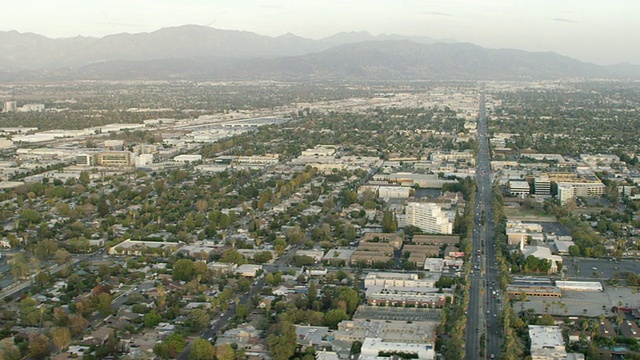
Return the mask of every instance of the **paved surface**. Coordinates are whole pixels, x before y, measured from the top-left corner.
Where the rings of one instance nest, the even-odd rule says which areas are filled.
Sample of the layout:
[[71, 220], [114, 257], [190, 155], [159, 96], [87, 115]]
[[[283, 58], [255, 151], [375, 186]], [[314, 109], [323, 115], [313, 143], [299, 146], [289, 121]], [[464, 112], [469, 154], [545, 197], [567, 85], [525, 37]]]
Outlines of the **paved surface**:
[[563, 297], [558, 299], [552, 298], [546, 299], [531, 297], [523, 303], [519, 301], [513, 301], [513, 307], [518, 312], [524, 310], [533, 309], [534, 313], [539, 314], [548, 313], [552, 315], [582, 316], [591, 317], [597, 317], [602, 314], [608, 317], [612, 315], [611, 308], [615, 306], [630, 307], [640, 307], [640, 295], [632, 289], [624, 287], [620, 287], [616, 288], [607, 286], [604, 291], [563, 291]]
[[[492, 187], [489, 151], [487, 133], [487, 122], [485, 110], [484, 95], [481, 95], [478, 126], [479, 140], [479, 147], [476, 170], [476, 178], [478, 186], [474, 216], [473, 253], [471, 257], [473, 272], [470, 277], [469, 301], [465, 339], [465, 359], [478, 359], [483, 355], [488, 357], [492, 354], [497, 358], [500, 352], [501, 340], [500, 334], [495, 331], [499, 329], [499, 308], [498, 299], [502, 294], [494, 297], [492, 292], [496, 287], [498, 270], [495, 264], [495, 257], [493, 240]], [[486, 344], [480, 344], [480, 340], [484, 332]], [[486, 350], [481, 354], [481, 348]]]
[[621, 280], [625, 278], [627, 273], [631, 272], [636, 274], [640, 274], [640, 262], [629, 259], [605, 259], [577, 258], [564, 256], [563, 259], [563, 271], [566, 277], [571, 280], [600, 281], [608, 279], [613, 279], [617, 272]]

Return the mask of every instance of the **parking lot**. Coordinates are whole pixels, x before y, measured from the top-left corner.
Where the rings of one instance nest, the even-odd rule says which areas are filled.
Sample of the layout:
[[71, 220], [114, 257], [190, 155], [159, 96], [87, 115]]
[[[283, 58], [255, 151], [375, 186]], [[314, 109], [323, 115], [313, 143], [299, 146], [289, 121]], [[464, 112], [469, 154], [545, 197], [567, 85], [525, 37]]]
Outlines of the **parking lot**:
[[[526, 302], [514, 301], [513, 306], [516, 311], [531, 309], [537, 314], [541, 314], [548, 313], [552, 315], [581, 316], [596, 317], [602, 314], [608, 316], [612, 315], [611, 310], [612, 306], [633, 307], [640, 307], [640, 296], [631, 289], [622, 287], [617, 288], [606, 286], [604, 291], [562, 291], [563, 298], [540, 298], [530, 297]], [[565, 305], [559, 305], [560, 302]]]
[[583, 258], [563, 257], [563, 271], [568, 279], [595, 279], [604, 280], [614, 278], [616, 272], [624, 279], [625, 274], [629, 272], [640, 273], [640, 261], [623, 259], [622, 260], [612, 259], [599, 259]]
[[544, 233], [549, 234], [554, 234], [560, 236], [570, 236], [571, 232], [563, 225], [555, 221], [551, 222], [541, 221], [526, 221], [528, 222], [538, 224], [542, 226]]

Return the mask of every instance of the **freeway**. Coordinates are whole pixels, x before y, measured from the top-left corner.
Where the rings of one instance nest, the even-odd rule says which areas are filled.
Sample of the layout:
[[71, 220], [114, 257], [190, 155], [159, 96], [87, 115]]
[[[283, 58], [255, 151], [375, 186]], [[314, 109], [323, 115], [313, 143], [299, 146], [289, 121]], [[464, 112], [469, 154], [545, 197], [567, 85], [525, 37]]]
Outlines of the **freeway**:
[[498, 286], [498, 268], [496, 262], [493, 239], [492, 187], [489, 150], [487, 132], [487, 122], [484, 95], [481, 95], [478, 122], [478, 140], [479, 144], [476, 167], [477, 192], [475, 201], [474, 218], [474, 229], [472, 241], [472, 254], [470, 258], [472, 269], [470, 276], [469, 301], [465, 339], [465, 348], [466, 359], [477, 359], [484, 355], [488, 358], [498, 358], [501, 345], [501, 338], [499, 317], [501, 304], [500, 300], [502, 295]]

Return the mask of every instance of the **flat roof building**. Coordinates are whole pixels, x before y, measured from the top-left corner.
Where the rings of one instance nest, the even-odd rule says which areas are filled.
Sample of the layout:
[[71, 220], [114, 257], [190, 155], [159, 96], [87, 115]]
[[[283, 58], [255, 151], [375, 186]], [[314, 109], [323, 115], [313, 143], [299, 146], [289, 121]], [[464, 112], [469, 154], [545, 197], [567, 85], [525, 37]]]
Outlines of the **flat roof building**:
[[424, 343], [420, 344], [399, 342], [385, 342], [378, 338], [365, 338], [362, 344], [361, 353], [359, 359], [364, 360], [375, 360], [386, 359], [390, 357], [381, 357], [379, 353], [394, 354], [412, 354], [419, 360], [431, 360], [435, 359], [435, 347], [433, 343]]
[[452, 234], [453, 230], [453, 225], [446, 215], [438, 205], [431, 203], [418, 203], [412, 202], [405, 207], [406, 219], [406, 224], [418, 227], [424, 232], [436, 234]]

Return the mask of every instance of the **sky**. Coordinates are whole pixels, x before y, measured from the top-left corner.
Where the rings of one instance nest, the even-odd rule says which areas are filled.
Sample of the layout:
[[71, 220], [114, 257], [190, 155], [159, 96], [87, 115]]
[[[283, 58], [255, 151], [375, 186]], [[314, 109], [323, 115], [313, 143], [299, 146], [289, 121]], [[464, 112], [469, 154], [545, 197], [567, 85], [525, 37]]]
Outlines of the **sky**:
[[262, 0], [10, 0], [4, 3], [0, 12], [0, 31], [32, 32], [54, 38], [81, 36], [99, 37], [117, 33], [151, 32], [161, 28], [191, 24], [208, 26], [222, 29], [251, 31], [262, 35], [275, 36], [290, 33], [309, 38], [318, 39], [343, 31], [367, 31], [373, 35], [388, 34], [416, 35], [471, 43], [490, 48], [509, 48], [533, 51], [552, 51], [584, 61], [604, 65], [626, 62], [640, 65], [640, 1], [636, 0]]

